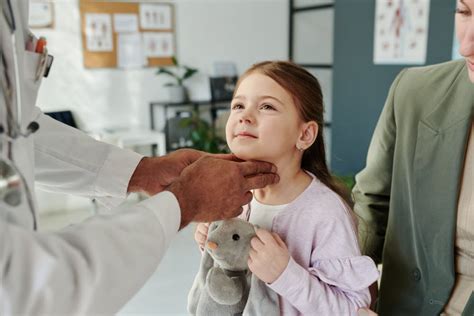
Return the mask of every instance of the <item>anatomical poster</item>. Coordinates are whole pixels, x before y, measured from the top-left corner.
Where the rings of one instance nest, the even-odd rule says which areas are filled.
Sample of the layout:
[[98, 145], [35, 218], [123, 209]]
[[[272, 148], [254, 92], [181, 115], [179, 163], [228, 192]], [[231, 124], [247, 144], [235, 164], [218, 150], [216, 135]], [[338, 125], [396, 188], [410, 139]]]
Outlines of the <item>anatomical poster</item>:
[[405, 64], [420, 65], [425, 64], [428, 36], [430, 0], [376, 0], [375, 28], [374, 29], [374, 64]]
[[112, 20], [110, 14], [101, 14], [89, 13], [85, 15], [86, 31], [87, 50], [93, 52], [109, 52], [113, 51], [113, 39]]

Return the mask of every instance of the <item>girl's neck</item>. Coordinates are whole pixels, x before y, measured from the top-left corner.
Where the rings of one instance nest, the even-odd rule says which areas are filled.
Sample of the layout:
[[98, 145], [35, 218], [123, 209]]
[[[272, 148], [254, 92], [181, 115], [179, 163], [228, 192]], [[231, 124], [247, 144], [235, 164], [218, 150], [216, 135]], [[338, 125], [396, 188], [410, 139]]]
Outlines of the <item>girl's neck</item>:
[[278, 169], [278, 174], [280, 178], [279, 182], [261, 189], [256, 189], [254, 192], [254, 196], [260, 203], [271, 205], [276, 205], [287, 204], [295, 199], [308, 187], [312, 180], [312, 177], [305, 172], [300, 166], [300, 162], [298, 161], [295, 163], [289, 163], [276, 162], [275, 164]]

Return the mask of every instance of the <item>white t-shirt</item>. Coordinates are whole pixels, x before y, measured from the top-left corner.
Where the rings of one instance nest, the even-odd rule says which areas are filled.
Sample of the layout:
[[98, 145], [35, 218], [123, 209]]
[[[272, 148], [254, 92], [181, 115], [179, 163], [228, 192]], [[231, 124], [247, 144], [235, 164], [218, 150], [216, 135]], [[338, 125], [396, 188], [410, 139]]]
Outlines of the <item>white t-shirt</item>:
[[288, 204], [276, 205], [271, 205], [263, 204], [258, 201], [254, 198], [250, 204], [250, 211], [249, 222], [255, 225], [257, 225], [261, 228], [271, 231], [274, 217], [284, 209]]

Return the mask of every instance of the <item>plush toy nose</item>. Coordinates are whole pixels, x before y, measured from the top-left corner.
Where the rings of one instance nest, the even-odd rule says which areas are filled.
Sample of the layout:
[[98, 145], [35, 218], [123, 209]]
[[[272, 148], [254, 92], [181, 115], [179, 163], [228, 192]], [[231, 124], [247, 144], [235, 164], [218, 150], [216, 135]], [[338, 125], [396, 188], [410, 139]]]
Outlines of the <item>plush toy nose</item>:
[[207, 242], [207, 247], [212, 250], [214, 250], [218, 248], [218, 244], [214, 242], [210, 241]]

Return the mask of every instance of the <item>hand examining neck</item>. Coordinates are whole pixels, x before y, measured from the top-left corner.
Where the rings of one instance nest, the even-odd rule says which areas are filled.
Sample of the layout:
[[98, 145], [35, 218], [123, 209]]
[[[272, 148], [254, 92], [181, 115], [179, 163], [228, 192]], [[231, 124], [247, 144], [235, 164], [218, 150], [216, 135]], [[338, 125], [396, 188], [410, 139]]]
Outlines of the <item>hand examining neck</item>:
[[152, 196], [164, 190], [169, 191], [174, 194], [180, 206], [181, 216], [181, 229], [192, 221], [203, 222], [209, 222], [238, 216], [242, 210], [242, 205], [248, 204], [252, 198], [251, 190], [261, 188], [279, 181], [276, 168], [272, 163], [253, 161], [243, 161], [232, 155], [214, 155], [190, 149], [183, 149], [161, 157], [142, 158], [129, 182], [128, 192], [145, 192]]
[[165, 156], [155, 157], [144, 157], [137, 166], [129, 182], [127, 193], [136, 192], [143, 192], [149, 195], [154, 195], [162, 191], [179, 177], [184, 168], [190, 165], [207, 153], [189, 149], [182, 149], [173, 152]]
[[265, 188], [254, 190], [254, 196], [260, 203], [271, 205], [280, 205], [289, 203], [295, 199], [308, 187], [312, 180], [311, 176], [301, 169], [299, 160], [296, 162], [274, 162], [278, 170], [278, 174], [281, 180], [277, 183], [266, 186]]

